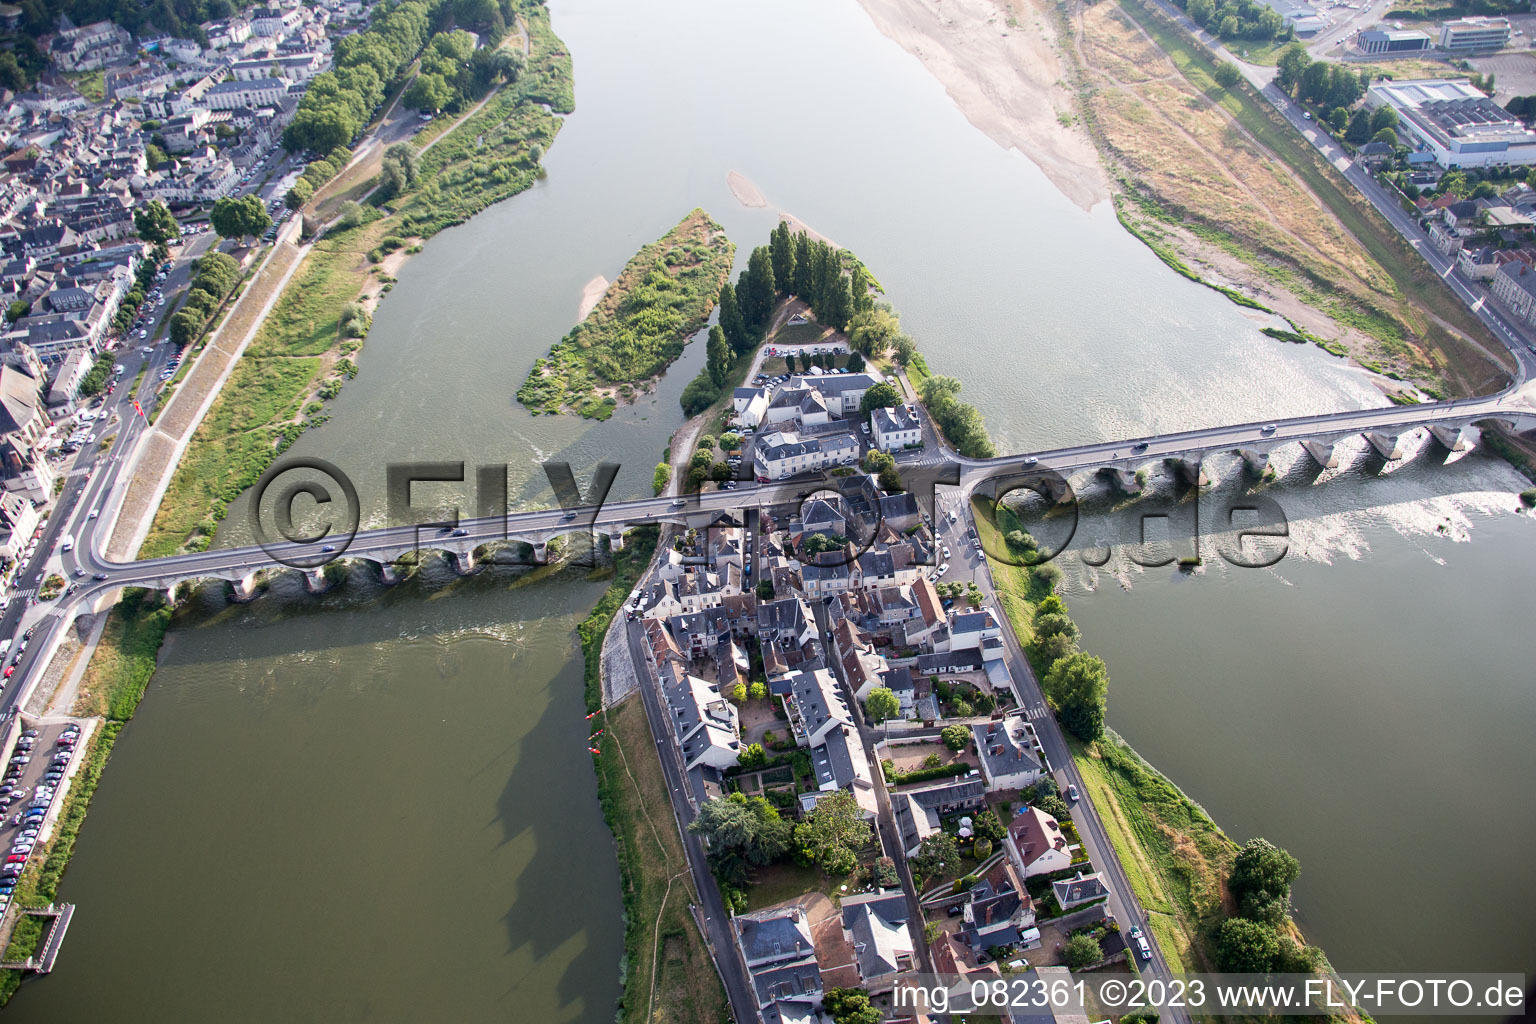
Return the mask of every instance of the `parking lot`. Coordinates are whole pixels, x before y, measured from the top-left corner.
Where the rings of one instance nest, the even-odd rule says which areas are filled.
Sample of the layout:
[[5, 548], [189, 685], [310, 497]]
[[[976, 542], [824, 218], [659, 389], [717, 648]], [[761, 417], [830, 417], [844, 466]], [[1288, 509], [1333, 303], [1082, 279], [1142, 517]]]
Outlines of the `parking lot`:
[[62, 798], [63, 785], [83, 743], [80, 727], [74, 723], [52, 723], [23, 727], [7, 752], [5, 773], [0, 782], [0, 837], [7, 852], [5, 862], [0, 868], [0, 911], [8, 907], [17, 880], [30, 861], [47, 821]]

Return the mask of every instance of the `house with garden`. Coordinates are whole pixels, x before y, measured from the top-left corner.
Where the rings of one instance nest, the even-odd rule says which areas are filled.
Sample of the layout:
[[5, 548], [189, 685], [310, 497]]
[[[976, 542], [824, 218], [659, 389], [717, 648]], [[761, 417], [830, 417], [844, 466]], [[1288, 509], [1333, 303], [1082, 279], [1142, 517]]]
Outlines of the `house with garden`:
[[1021, 875], [1026, 878], [1070, 868], [1072, 861], [1068, 841], [1056, 818], [1033, 806], [1028, 806], [1009, 823], [1005, 843], [1009, 855]]
[[981, 770], [989, 791], [1020, 790], [1033, 785], [1049, 770], [1042, 747], [1033, 727], [1024, 715], [1019, 714], [972, 726], [972, 735], [978, 754]]

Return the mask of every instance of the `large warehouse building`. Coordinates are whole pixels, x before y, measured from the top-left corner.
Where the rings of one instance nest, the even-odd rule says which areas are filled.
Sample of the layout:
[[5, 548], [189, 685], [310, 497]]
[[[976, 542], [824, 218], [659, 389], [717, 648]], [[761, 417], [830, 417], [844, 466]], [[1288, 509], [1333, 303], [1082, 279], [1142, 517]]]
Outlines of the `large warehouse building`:
[[1355, 45], [1363, 54], [1372, 55], [1423, 52], [1430, 49], [1433, 44], [1429, 36], [1423, 32], [1414, 30], [1386, 30], [1376, 28], [1360, 30], [1355, 37]]
[[1536, 164], [1536, 134], [1464, 80], [1431, 79], [1402, 81], [1379, 80], [1370, 86], [1366, 97], [1368, 107], [1390, 105], [1399, 115], [1399, 140], [1434, 155], [1437, 164], [1447, 168], [1463, 168]]

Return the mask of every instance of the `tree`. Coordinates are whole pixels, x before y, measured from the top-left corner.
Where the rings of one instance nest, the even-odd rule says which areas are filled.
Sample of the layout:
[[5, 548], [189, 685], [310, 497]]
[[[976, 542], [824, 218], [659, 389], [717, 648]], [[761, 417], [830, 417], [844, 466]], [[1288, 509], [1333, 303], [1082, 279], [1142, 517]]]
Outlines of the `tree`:
[[216, 200], [210, 212], [210, 222], [217, 233], [224, 238], [242, 238], [263, 234], [273, 223], [261, 198], [254, 193], [240, 198], [227, 197]]
[[796, 369], [796, 359], [794, 353], [787, 353], [784, 357], [786, 365], [786, 373], [790, 374], [794, 374]]
[[301, 177], [294, 184], [287, 193], [284, 200], [287, 209], [298, 211], [311, 198], [314, 192], [314, 186], [308, 181]]
[[910, 859], [910, 866], [913, 872], [926, 878], [932, 878], [941, 874], [946, 866], [953, 868], [960, 860], [960, 851], [955, 837], [945, 832], [940, 831], [930, 834], [920, 842], [918, 852]]
[[794, 842], [806, 856], [829, 874], [840, 875], [849, 873], [857, 865], [857, 851], [870, 841], [870, 826], [851, 793], [840, 790], [822, 798], [794, 830]]
[[899, 318], [885, 303], [877, 306], [872, 304], [869, 308], [856, 311], [847, 324], [850, 344], [853, 349], [867, 356], [879, 356], [905, 338], [900, 328]]
[[1276, 84], [1287, 93], [1293, 93], [1303, 74], [1313, 61], [1302, 44], [1293, 43], [1285, 48], [1278, 57]]
[[731, 695], [733, 700], [738, 703], [744, 703], [748, 697], [748, 690], [745, 683], [739, 682], [732, 688]]
[[1398, 114], [1391, 106], [1383, 105], [1374, 110], [1371, 116], [1371, 127], [1374, 134], [1386, 128], [1396, 128], [1399, 122]]
[[955, 717], [964, 718], [974, 717], [975, 710], [970, 702], [962, 698], [957, 697], [951, 701], [951, 710]]
[[767, 759], [763, 746], [759, 743], [753, 743], [747, 745], [738, 756], [738, 763], [747, 768], [757, 768], [763, 766]]
[[333, 106], [315, 107], [307, 109], [303, 103], [283, 133], [283, 145], [290, 151], [311, 150], [317, 152], [327, 152], [350, 141], [359, 125], [350, 118], [347, 111]]
[[133, 217], [136, 232], [141, 239], [152, 244], [165, 244], [179, 237], [179, 225], [165, 204], [158, 200], [153, 200], [135, 209]]
[[457, 97], [457, 92], [453, 87], [442, 75], [425, 71], [418, 74], [402, 96], [401, 103], [407, 107], [421, 111], [436, 112], [450, 105]]
[[880, 1010], [872, 1006], [866, 992], [859, 989], [829, 989], [823, 995], [823, 1006], [832, 1017], [834, 1024], [879, 1024], [884, 1019]]
[[688, 830], [701, 837], [706, 847], [711, 867], [724, 879], [732, 884], [744, 884], [749, 867], [768, 865], [788, 852], [792, 828], [763, 797], [749, 800], [739, 792], [728, 797], [711, 799], [703, 804]]
[[739, 434], [732, 432], [727, 432], [721, 434], [717, 442], [719, 448], [723, 451], [729, 452], [738, 451], [742, 445], [742, 439]]
[[894, 717], [899, 714], [900, 706], [899, 701], [891, 690], [885, 687], [876, 687], [870, 693], [866, 701], [866, 709], [871, 719], [878, 723]]
[[963, 725], [955, 724], [943, 728], [941, 732], [941, 740], [951, 750], [957, 752], [964, 750], [969, 743], [971, 736], [969, 728]]
[[1348, 123], [1349, 117], [1349, 111], [1343, 107], [1335, 107], [1328, 113], [1327, 120], [1331, 127], [1336, 131], [1341, 131], [1345, 129]]
[[706, 348], [707, 355], [706, 370], [712, 383], [718, 388], [723, 388], [729, 378], [731, 366], [731, 351], [724, 332], [720, 326], [716, 325], [710, 328]]
[[1096, 740], [1103, 734], [1108, 678], [1107, 669], [1102, 659], [1090, 654], [1080, 652], [1058, 659], [1048, 670], [1044, 683], [1045, 693], [1061, 713], [1062, 721], [1068, 730], [1087, 743]]
[[1036, 641], [1041, 641], [1059, 635], [1066, 635], [1075, 643], [1080, 637], [1080, 631], [1071, 618], [1064, 614], [1058, 613], [1041, 615], [1037, 613], [1033, 623]]
[[1071, 970], [1082, 970], [1103, 960], [1103, 953], [1099, 941], [1091, 935], [1079, 933], [1068, 939], [1062, 950], [1063, 961]]
[[1263, 924], [1241, 918], [1230, 918], [1222, 922], [1217, 932], [1216, 943], [1216, 959], [1219, 970], [1225, 973], [1248, 973], [1263, 974], [1272, 971], [1280, 953], [1277, 935], [1273, 929]]
[[978, 862], [985, 861], [993, 853], [993, 840], [985, 838], [977, 838], [973, 847], [973, 856]]
[[1440, 178], [1439, 186], [1442, 193], [1461, 197], [1467, 195], [1469, 191], [1469, 184], [1466, 175], [1459, 171], [1449, 171]]
[[903, 404], [903, 399], [900, 391], [893, 385], [887, 382], [881, 382], [870, 387], [865, 393], [860, 402], [860, 416], [867, 416], [876, 408], [888, 408]]
[[1066, 820], [1070, 818], [1070, 810], [1062, 799], [1055, 794], [1039, 796], [1035, 799], [1034, 806], [1043, 812], [1059, 820]]
[[672, 466], [665, 461], [657, 464], [653, 474], [653, 491], [657, 496], [664, 492], [671, 481], [672, 473]]
[[873, 282], [865, 268], [860, 264], [856, 264], [852, 270], [850, 288], [853, 304], [853, 309], [855, 314], [871, 311], [874, 307]]
[[769, 247], [774, 279], [777, 291], [789, 295], [794, 279], [795, 251], [795, 242], [790, 232], [787, 222], [781, 220], [771, 234]]
[[821, 305], [816, 311], [818, 319], [823, 323], [840, 331], [846, 327], [853, 313], [853, 300], [849, 285], [848, 278], [838, 271], [833, 279], [828, 282]]
[[734, 352], [739, 355], [749, 350], [752, 346], [752, 339], [748, 332], [739, 310], [734, 286], [728, 281], [722, 285], [719, 296], [719, 325], [725, 333], [727, 341]]
[[851, 373], [856, 373], [865, 369], [865, 360], [863, 355], [857, 351], [853, 351], [849, 355], [846, 365], [846, 369]]
[[756, 331], [765, 326], [773, 308], [776, 293], [772, 266], [768, 249], [760, 246], [751, 253], [747, 267], [738, 278], [736, 297], [743, 320], [749, 330]]
[[[1497, 195], [1498, 189], [1492, 182], [1484, 181], [1478, 183], [1473, 189], [1468, 198], [1473, 200], [1487, 198], [1492, 198]], [[1391, 133], [1391, 129], [1384, 129], [1383, 134], [1387, 134]]]
[[1215, 12], [1215, 7], [1212, 0], [1188, 0], [1186, 11], [1191, 19], [1203, 27], [1209, 24]]
[[786, 290], [804, 299], [808, 299], [811, 289], [812, 259], [812, 247], [809, 237], [805, 231], [795, 233], [794, 287]]
[[754, 700], [763, 700], [767, 698], [768, 693], [767, 688], [765, 683], [761, 681], [755, 681], [750, 685], [749, 692], [750, 698]]
[[183, 310], [173, 315], [169, 320], [170, 328], [169, 335], [172, 342], [177, 348], [184, 348], [194, 341], [206, 322], [206, 319], [191, 311]]
[[1320, 948], [1306, 945], [1287, 935], [1278, 936], [1279, 951], [1275, 966], [1276, 971], [1282, 973], [1313, 973], [1327, 968], [1326, 958]]
[[881, 490], [892, 494], [904, 491], [904, 486], [900, 472], [894, 464], [881, 469], [878, 474], [877, 483]]
[[1291, 885], [1300, 873], [1299, 862], [1290, 853], [1257, 836], [1246, 844], [1234, 860], [1227, 883], [1242, 916], [1274, 925], [1284, 919], [1288, 909]]
[[24, 300], [14, 300], [7, 306], [6, 316], [9, 321], [14, 322], [28, 316], [31, 310], [31, 303]]
[[1241, 80], [1241, 71], [1231, 62], [1222, 61], [1215, 67], [1214, 76], [1218, 84], [1229, 90]]
[[1362, 145], [1369, 141], [1372, 133], [1370, 115], [1364, 108], [1354, 112], [1350, 119], [1344, 135], [1346, 141], [1354, 145]]
[[1033, 566], [1030, 570], [1030, 577], [1045, 586], [1047, 590], [1054, 590], [1062, 581], [1065, 573], [1053, 561], [1041, 565]]
[[1005, 828], [995, 812], [989, 809], [981, 812], [974, 817], [973, 822], [974, 829], [977, 836], [996, 842], [1001, 841], [1006, 834]]
[[761, 601], [770, 601], [774, 599], [775, 591], [772, 581], [769, 579], [762, 579], [756, 584], [755, 591], [756, 597]]

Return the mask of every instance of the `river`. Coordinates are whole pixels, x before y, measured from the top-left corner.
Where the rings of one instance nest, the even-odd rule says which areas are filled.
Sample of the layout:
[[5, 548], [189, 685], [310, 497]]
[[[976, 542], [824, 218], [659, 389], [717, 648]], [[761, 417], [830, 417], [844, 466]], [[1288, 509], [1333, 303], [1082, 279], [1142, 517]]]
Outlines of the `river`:
[[[435, 239], [399, 273], [330, 421], [293, 448], [335, 462], [357, 481], [367, 522], [382, 518], [384, 464], [418, 458], [508, 464], [516, 504], [553, 504], [537, 463], [568, 458], [583, 482], [597, 460], [622, 463], [615, 496], [648, 494], [651, 472], [679, 418], [675, 397], [704, 358], [694, 345], [653, 394], [604, 423], [529, 415], [512, 397], [534, 359], [571, 326], [585, 281], [607, 276], [696, 205], [716, 216], [747, 255], [785, 209], [859, 254], [878, 276], [936, 370], [960, 377], [1005, 451], [1238, 419], [1382, 404], [1366, 377], [1315, 348], [1272, 343], [1237, 306], [1173, 273], [1119, 227], [1107, 206], [1077, 210], [1022, 156], [1001, 150], [970, 126], [916, 61], [880, 35], [852, 0], [645, 3], [553, 0], [554, 26], [576, 57], [577, 109], [546, 157], [547, 180]], [[121, 739], [60, 895], [80, 905], [57, 973], [23, 987], [9, 1014], [31, 1020], [156, 1019], [311, 1017], [330, 1020], [610, 1020], [622, 934], [615, 871], [585, 748], [573, 623], [598, 592], [577, 575], [514, 590], [507, 570], [461, 582], [433, 561], [423, 582], [385, 591], [362, 572], [320, 599], [286, 581], [251, 606], [224, 610], [210, 597], [179, 621], [145, 703]], [[1279, 724], [1267, 719], [1276, 679], [1315, 670], [1317, 653], [1278, 639], [1305, 634], [1319, 605], [1413, 591], [1427, 570], [1398, 547], [1439, 549], [1388, 524], [1362, 522], [1357, 563], [1297, 565], [1313, 602], [1281, 602], [1274, 579], [1258, 572], [1135, 584], [1201, 596], [1199, 629], [1128, 638], [1157, 601], [1121, 598], [1112, 586], [1073, 601], [1092, 647], [1107, 654], [1116, 682], [1109, 719], [1241, 839], [1260, 832], [1298, 851], [1308, 872], [1297, 894], [1314, 938], [1336, 953], [1373, 947], [1424, 970], [1441, 963], [1404, 933], [1379, 926], [1388, 907], [1432, 900], [1382, 883], [1371, 865], [1383, 855], [1437, 856], [1448, 887], [1460, 877], [1449, 824], [1417, 839], [1396, 828], [1410, 803], [1433, 817], [1467, 811], [1424, 799], [1454, 779], [1441, 748], [1403, 746], [1391, 733], [1352, 731], [1346, 750], [1314, 734], [1307, 772], [1346, 773], [1364, 759], [1385, 788], [1348, 805], [1358, 824], [1343, 835], [1294, 812], [1295, 791], [1314, 782], [1291, 753], [1240, 740], [1313, 721], [1305, 699]], [[1479, 562], [1499, 562], [1480, 536], [1435, 567], [1445, 578], [1416, 605], [1461, 664], [1457, 686], [1484, 697], [1484, 681], [1529, 653], [1508, 633], [1459, 631], [1455, 593], [1504, 595]], [[1198, 720], [1232, 740], [1238, 771], [1189, 739], [1181, 689], [1193, 643], [1233, 634], [1260, 608], [1278, 617], [1264, 669], [1226, 680], [1226, 700], [1201, 704]], [[1486, 777], [1476, 801], [1494, 811], [1457, 845], [1479, 867], [1517, 847], [1521, 779]], [[1359, 666], [1402, 638], [1385, 618], [1368, 618], [1380, 631], [1335, 629], [1330, 649]], [[1370, 505], [1369, 480], [1346, 479], [1316, 490], [1343, 508]], [[746, 174], [768, 198], [769, 209], [742, 208], [724, 184], [730, 169]], [[1424, 736], [1450, 705], [1443, 700], [1393, 706]], [[1436, 661], [1405, 658], [1413, 692], [1444, 692]], [[1524, 940], [1512, 918], [1479, 922], [1506, 949]], [[472, 495], [444, 485], [417, 489], [422, 500], [473, 502]], [[1446, 483], [1427, 472], [1412, 493], [1422, 498]], [[242, 539], [238, 507], [218, 542]], [[1511, 474], [1484, 463], [1479, 489]], [[1529, 552], [1529, 534], [1510, 526], [1509, 540]], [[1474, 942], [1466, 921], [1446, 942]]]

